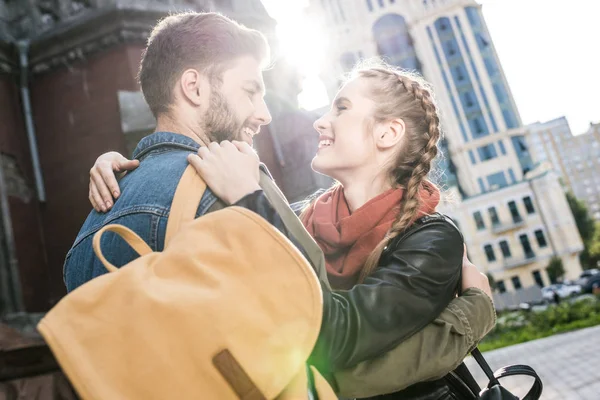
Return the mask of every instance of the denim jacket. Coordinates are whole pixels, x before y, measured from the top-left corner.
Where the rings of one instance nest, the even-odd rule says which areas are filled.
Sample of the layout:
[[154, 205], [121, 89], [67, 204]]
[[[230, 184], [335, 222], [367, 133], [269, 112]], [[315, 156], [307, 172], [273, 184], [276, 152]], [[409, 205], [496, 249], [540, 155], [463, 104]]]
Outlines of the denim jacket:
[[[172, 200], [179, 180], [188, 165], [187, 154], [196, 153], [200, 145], [190, 138], [179, 134], [168, 132], [157, 132], [142, 139], [133, 153], [134, 158], [140, 160], [140, 165], [135, 171], [124, 176], [120, 183], [121, 194], [111, 210], [106, 213], [99, 213], [92, 209], [66, 257], [63, 276], [68, 292], [73, 290], [84, 283], [107, 272], [105, 268], [94, 253], [92, 245], [93, 236], [103, 226], [114, 223], [125, 225], [135, 232], [155, 251], [163, 251], [167, 221]], [[107, 259], [116, 266], [123, 266], [138, 257], [137, 253], [115, 234], [108, 232], [103, 237], [101, 246]], [[196, 216], [202, 215], [217, 201], [217, 197], [207, 188], [199, 205]]]

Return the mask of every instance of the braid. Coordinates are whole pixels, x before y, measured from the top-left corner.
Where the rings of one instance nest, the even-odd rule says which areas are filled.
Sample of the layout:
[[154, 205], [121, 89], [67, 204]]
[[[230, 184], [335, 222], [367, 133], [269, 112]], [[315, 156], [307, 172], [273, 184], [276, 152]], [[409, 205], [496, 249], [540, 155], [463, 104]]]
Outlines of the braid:
[[[438, 152], [437, 143], [441, 135], [438, 111], [431, 93], [427, 87], [405, 75], [386, 70], [379, 70], [400, 82], [404, 89], [412, 98], [413, 102], [418, 102], [424, 117], [425, 126], [422, 133], [413, 136], [420, 136], [405, 145], [406, 150], [399, 155], [399, 161], [392, 171], [392, 175], [398, 185], [404, 186], [405, 191], [398, 215], [391, 228], [383, 239], [370, 254], [360, 275], [359, 282], [363, 282], [376, 268], [383, 251], [390, 241], [402, 234], [416, 218], [420, 205], [419, 193], [427, 179], [428, 174], [431, 168], [431, 164]], [[418, 156], [411, 159], [410, 152], [415, 152]], [[412, 144], [417, 149], [410, 149]], [[423, 146], [423, 140], [427, 140]]]

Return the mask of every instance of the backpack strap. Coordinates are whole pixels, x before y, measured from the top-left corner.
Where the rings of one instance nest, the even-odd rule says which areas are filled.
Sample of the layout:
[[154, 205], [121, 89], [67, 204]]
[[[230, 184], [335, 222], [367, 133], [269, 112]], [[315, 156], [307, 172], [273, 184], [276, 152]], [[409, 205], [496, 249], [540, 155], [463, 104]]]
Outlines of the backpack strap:
[[130, 229], [122, 225], [116, 224], [113, 224], [102, 227], [94, 236], [93, 241], [93, 249], [97, 256], [109, 272], [115, 272], [118, 268], [109, 262], [102, 253], [101, 246], [101, 238], [104, 233], [109, 231], [114, 233], [121, 237], [126, 242], [141, 256], [152, 253], [152, 249], [134, 232]]
[[193, 220], [199, 204], [206, 189], [206, 184], [202, 178], [197, 173], [192, 165], [188, 165], [183, 174], [177, 186], [171, 206], [167, 224], [165, 240], [165, 247], [167, 247], [171, 239], [180, 229], [182, 225]]
[[278, 213], [288, 231], [298, 242], [304, 249], [312, 264], [319, 279], [326, 287], [330, 289], [326, 271], [325, 261], [323, 252], [315, 241], [306, 230], [304, 226], [297, 216], [291, 208], [286, 198], [263, 167], [260, 170], [260, 179], [259, 184], [271, 205]]

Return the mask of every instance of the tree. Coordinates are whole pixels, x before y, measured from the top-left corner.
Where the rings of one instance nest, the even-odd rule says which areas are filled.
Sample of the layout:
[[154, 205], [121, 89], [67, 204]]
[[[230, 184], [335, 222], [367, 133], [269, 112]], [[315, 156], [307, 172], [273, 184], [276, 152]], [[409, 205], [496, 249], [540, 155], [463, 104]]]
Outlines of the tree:
[[571, 193], [567, 191], [566, 197], [575, 220], [576, 224], [584, 245], [584, 249], [580, 256], [580, 261], [583, 269], [587, 269], [596, 267], [598, 261], [600, 261], [600, 253], [594, 256], [590, 253], [590, 248], [594, 247], [594, 241], [598, 235], [596, 235], [597, 231], [595, 221], [590, 216], [587, 208], [585, 204]]
[[553, 256], [550, 261], [547, 267], [547, 271], [549, 278], [552, 283], [555, 283], [564, 276], [565, 272], [561, 257]]
[[596, 226], [595, 233], [593, 237], [588, 246], [586, 255], [589, 257], [588, 264], [591, 268], [595, 268], [600, 266], [600, 223], [597, 223]]

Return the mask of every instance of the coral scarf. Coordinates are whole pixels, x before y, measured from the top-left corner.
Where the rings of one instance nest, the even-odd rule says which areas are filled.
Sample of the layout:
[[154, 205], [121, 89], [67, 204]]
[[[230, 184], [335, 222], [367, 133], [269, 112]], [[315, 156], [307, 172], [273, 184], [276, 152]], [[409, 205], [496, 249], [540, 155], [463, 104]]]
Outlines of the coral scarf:
[[[341, 186], [338, 186], [319, 197], [308, 209], [302, 218], [302, 222], [324, 252], [329, 280], [334, 289], [349, 289], [357, 283], [363, 266], [369, 255], [390, 229], [399, 212], [400, 203], [404, 193], [404, 189], [391, 189], [374, 198], [351, 214]], [[425, 180], [419, 193], [420, 203], [419, 211], [415, 219], [434, 212], [440, 198], [440, 193], [436, 186]]]

